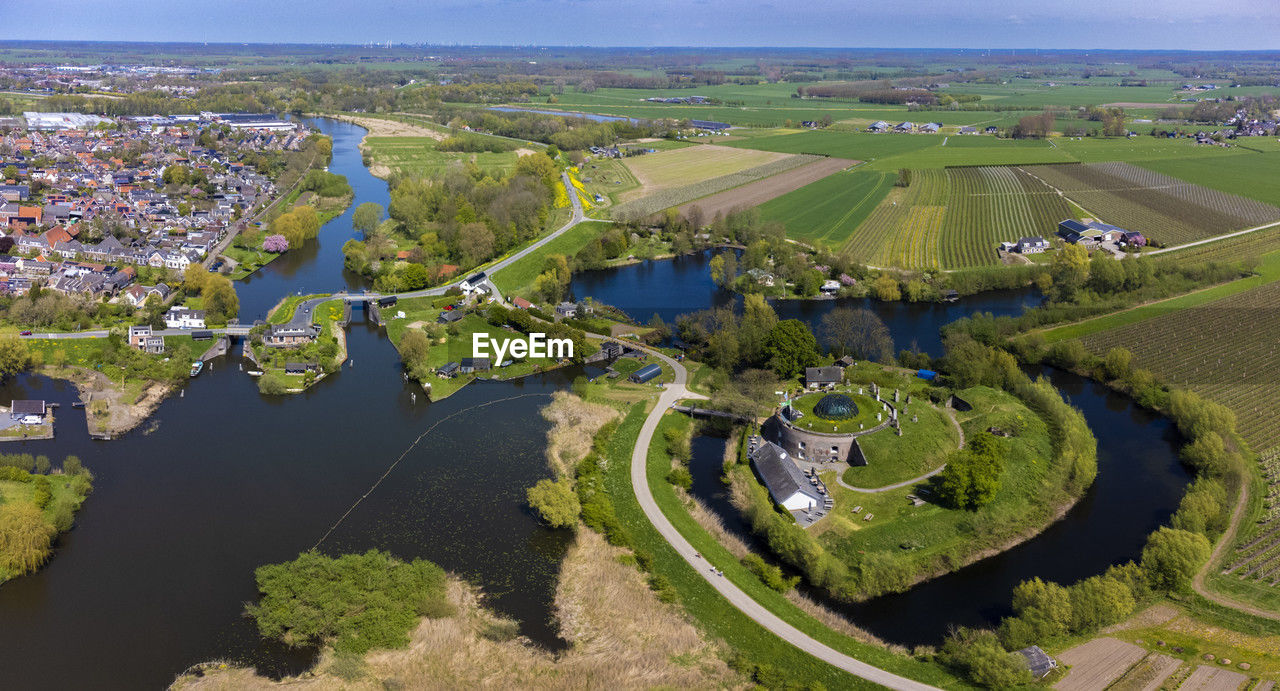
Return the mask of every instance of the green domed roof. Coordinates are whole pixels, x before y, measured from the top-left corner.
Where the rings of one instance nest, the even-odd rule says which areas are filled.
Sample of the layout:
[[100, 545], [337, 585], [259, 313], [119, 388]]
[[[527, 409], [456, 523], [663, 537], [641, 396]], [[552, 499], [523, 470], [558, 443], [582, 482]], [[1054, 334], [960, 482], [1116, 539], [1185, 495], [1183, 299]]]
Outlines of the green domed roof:
[[829, 420], [843, 420], [855, 417], [858, 413], [858, 407], [854, 400], [845, 394], [831, 393], [819, 400], [813, 409], [814, 414], [821, 418]]

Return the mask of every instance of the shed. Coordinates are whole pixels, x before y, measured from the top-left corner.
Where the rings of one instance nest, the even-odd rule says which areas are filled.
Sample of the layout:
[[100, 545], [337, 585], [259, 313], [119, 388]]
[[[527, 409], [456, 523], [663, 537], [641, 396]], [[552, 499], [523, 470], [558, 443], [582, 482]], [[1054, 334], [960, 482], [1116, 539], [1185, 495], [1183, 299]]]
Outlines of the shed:
[[459, 372], [459, 364], [456, 362], [449, 362], [437, 369], [436, 372], [439, 376], [446, 377], [453, 377]]
[[194, 341], [198, 341], [211, 340], [213, 336], [212, 330], [199, 330], [197, 331], [193, 331], [191, 336]]
[[1033, 676], [1038, 679], [1045, 677], [1051, 671], [1057, 667], [1057, 662], [1037, 646], [1033, 645], [1017, 651], [1023, 656]]
[[629, 380], [636, 383], [645, 383], [661, 375], [662, 371], [661, 367], [656, 364], [648, 364], [638, 369], [629, 376]]
[[462, 319], [464, 315], [461, 310], [446, 310], [438, 317], [437, 322], [443, 324], [447, 324], [456, 322]]

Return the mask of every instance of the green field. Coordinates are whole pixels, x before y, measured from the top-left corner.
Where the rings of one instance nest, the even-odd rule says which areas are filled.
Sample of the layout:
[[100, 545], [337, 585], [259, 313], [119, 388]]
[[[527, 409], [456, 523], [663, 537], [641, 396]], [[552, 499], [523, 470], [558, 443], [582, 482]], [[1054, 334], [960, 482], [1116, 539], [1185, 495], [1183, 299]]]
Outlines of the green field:
[[762, 204], [759, 208], [763, 219], [780, 222], [786, 225], [788, 236], [813, 245], [836, 249], [842, 247], [849, 237], [890, 191], [896, 178], [894, 174], [856, 168], [839, 172]]
[[491, 278], [504, 295], [523, 294], [527, 295], [537, 276], [544, 270], [547, 257], [556, 254], [563, 254], [571, 257], [604, 231], [610, 224], [603, 222], [586, 221], [575, 226], [553, 240], [496, 273], [491, 274]]
[[437, 151], [435, 147], [436, 141], [429, 137], [367, 137], [364, 141], [372, 156], [375, 164], [385, 165], [394, 173], [415, 177], [438, 177], [452, 164], [470, 160], [483, 170], [498, 173], [506, 173], [513, 169], [518, 155], [514, 151], [497, 153], [490, 152], [470, 153]]
[[868, 466], [852, 467], [842, 473], [842, 479], [849, 485], [864, 488], [875, 488], [910, 480], [936, 469], [944, 463], [947, 455], [957, 449], [959, 437], [953, 425], [939, 409], [929, 403], [921, 394], [910, 402], [901, 404], [900, 418], [903, 435], [899, 437], [891, 428], [857, 438], [868, 461]]

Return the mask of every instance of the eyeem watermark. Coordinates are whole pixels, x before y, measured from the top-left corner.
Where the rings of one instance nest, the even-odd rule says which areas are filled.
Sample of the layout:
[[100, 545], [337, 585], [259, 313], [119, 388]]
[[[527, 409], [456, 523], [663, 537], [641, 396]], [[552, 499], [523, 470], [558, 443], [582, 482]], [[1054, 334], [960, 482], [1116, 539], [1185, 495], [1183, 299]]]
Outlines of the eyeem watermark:
[[544, 358], [557, 359], [572, 358], [574, 345], [572, 340], [564, 338], [548, 338], [545, 333], [537, 332], [530, 333], [524, 338], [496, 339], [486, 333], [478, 332], [472, 334], [472, 358], [489, 357], [491, 352], [496, 362], [504, 362], [508, 356], [512, 358]]

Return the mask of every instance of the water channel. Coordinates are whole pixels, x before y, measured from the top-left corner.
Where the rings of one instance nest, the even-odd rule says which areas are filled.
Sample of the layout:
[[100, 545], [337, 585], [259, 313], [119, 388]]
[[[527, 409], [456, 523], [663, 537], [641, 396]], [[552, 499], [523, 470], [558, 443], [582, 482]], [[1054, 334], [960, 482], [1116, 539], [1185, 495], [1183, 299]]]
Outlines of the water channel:
[[[380, 329], [362, 323], [358, 309], [347, 339], [352, 364], [299, 396], [263, 397], [233, 359], [222, 360], [160, 406], [151, 422], [114, 442], [94, 442], [87, 435], [82, 411], [69, 408], [78, 395], [71, 386], [39, 376], [21, 376], [0, 387], [0, 399], [41, 398], [61, 404], [56, 441], [10, 443], [0, 451], [79, 456], [98, 478], [73, 531], [61, 538], [54, 557], [40, 572], [0, 586], [0, 661], [13, 688], [156, 688], [194, 663], [222, 658], [280, 675], [309, 667], [314, 650], [290, 650], [261, 640], [242, 606], [255, 598], [254, 567], [289, 559], [312, 546], [404, 454], [404, 458], [318, 549], [331, 555], [380, 547], [405, 558], [426, 557], [484, 588], [494, 609], [521, 621], [521, 633], [552, 650], [561, 645], [550, 617], [556, 574], [570, 536], [540, 527], [525, 505], [524, 489], [549, 474], [542, 452], [547, 423], [537, 414], [551, 392], [568, 385], [577, 370], [565, 370], [506, 383], [476, 382], [443, 402], [412, 401], [393, 348]], [[988, 623], [1004, 608], [1011, 585], [1033, 575], [1072, 580], [1136, 556], [1144, 534], [1169, 515], [1186, 476], [1176, 462], [1176, 434], [1166, 422], [1083, 380], [1053, 372], [1056, 382], [1086, 414], [1100, 442], [1099, 481], [1080, 505], [1041, 536], [1010, 552], [897, 595], [848, 609], [855, 622], [893, 641], [936, 641], [947, 623]], [[681, 313], [735, 301], [710, 285], [703, 254], [582, 275], [574, 280], [573, 293], [619, 306], [643, 321], [656, 312], [669, 320]], [[292, 251], [238, 286], [243, 321], [261, 318], [282, 295], [363, 287], [358, 278], [342, 273], [341, 245], [352, 236], [350, 210], [324, 227], [318, 241]], [[938, 326], [976, 310], [1012, 315], [1037, 301], [1033, 293], [1011, 292], [975, 297], [947, 306], [867, 303], [887, 320], [898, 346], [938, 352]], [[346, 175], [356, 192], [355, 203], [388, 201], [386, 184], [367, 173], [357, 147], [364, 129], [322, 119], [314, 124], [334, 138], [333, 172]], [[706, 458], [720, 459], [716, 440], [699, 439], [695, 456], [699, 494], [712, 495]], [[814, 321], [835, 302], [779, 302], [778, 315]]]

